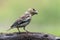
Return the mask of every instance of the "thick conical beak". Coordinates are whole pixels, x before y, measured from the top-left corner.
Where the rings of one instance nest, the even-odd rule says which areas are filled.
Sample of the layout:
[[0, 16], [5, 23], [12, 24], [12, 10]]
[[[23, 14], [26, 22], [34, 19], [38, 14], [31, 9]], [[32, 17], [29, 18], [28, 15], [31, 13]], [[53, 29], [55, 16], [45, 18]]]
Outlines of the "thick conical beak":
[[35, 14], [38, 14], [38, 11], [35, 11]]

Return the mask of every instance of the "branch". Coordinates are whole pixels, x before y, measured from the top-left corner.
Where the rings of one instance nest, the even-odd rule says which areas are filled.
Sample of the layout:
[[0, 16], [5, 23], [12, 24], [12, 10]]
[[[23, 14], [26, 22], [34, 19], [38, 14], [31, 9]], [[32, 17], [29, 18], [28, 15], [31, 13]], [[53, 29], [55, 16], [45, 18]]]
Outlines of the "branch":
[[56, 36], [49, 34], [39, 33], [33, 32], [25, 33], [27, 32], [22, 32], [20, 33], [10, 33], [6, 34], [4, 33], [0, 33], [0, 40], [56, 40]]

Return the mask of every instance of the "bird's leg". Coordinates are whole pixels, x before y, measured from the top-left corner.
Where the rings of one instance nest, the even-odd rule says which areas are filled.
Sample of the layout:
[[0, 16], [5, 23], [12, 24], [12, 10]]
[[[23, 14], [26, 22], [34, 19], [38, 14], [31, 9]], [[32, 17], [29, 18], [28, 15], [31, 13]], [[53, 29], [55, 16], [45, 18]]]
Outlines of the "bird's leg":
[[17, 28], [17, 29], [19, 32], [20, 34], [20, 31], [18, 27]]
[[24, 26], [23, 28], [26, 32], [30, 32], [26, 30]]

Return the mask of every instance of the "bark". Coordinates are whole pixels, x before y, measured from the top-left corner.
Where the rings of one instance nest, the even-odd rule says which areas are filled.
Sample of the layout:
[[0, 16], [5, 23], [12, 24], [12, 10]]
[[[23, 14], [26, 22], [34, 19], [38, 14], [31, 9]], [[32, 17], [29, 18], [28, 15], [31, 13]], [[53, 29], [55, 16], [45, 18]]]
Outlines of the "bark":
[[59, 40], [55, 38], [57, 37], [55, 36], [50, 34], [42, 33], [30, 32], [26, 33], [28, 32], [23, 32], [19, 33], [18, 32], [14, 33], [0, 33], [0, 40]]

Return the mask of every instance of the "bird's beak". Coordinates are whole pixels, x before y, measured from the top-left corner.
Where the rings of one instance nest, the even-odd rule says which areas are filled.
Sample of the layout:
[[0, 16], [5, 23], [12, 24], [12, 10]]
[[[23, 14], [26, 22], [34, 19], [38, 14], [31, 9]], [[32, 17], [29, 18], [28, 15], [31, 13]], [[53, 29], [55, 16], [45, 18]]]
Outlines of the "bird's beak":
[[38, 11], [35, 11], [35, 14], [38, 14]]

